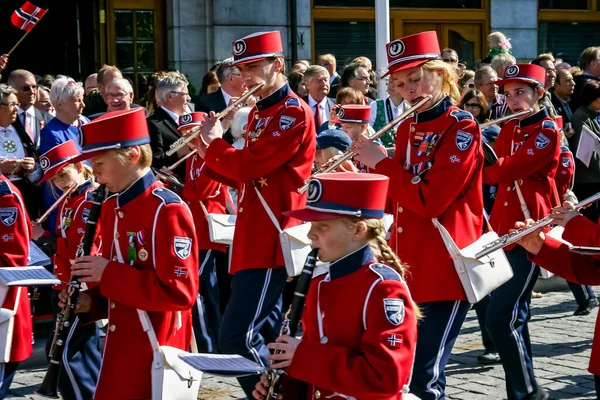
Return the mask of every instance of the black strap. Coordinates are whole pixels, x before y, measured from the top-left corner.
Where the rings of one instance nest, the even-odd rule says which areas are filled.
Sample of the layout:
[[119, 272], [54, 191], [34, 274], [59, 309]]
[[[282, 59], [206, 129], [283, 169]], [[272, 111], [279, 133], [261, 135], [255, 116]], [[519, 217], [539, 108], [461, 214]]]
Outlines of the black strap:
[[391, 107], [391, 100], [389, 96], [384, 102], [385, 102], [386, 109], [387, 119], [386, 123], [388, 123], [394, 119], [393, 111]]

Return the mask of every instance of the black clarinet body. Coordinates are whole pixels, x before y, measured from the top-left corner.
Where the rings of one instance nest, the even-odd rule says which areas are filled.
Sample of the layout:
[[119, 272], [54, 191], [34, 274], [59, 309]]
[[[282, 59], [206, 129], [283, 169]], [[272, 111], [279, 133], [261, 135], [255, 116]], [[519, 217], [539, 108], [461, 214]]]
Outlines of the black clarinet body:
[[[45, 397], [58, 399], [58, 379], [61, 366], [65, 342], [75, 319], [75, 308], [80, 289], [80, 285], [76, 276], [72, 276], [67, 289], [68, 298], [67, 304], [57, 316], [55, 330], [49, 356], [50, 360], [47, 371], [40, 387], [35, 393]], [[97, 225], [100, 215], [102, 204], [106, 197], [107, 192], [105, 186], [103, 185], [97, 188], [93, 195], [92, 205], [86, 226], [84, 234], [77, 250], [76, 257], [90, 255], [96, 234], [97, 229]]]
[[[290, 309], [285, 318], [282, 326], [280, 335], [288, 335], [293, 337], [296, 335], [302, 315], [307, 294], [311, 283], [314, 270], [316, 265], [318, 249], [312, 249], [305, 262], [302, 272], [299, 276]], [[273, 399], [277, 399], [279, 392], [279, 380], [283, 372], [279, 370], [271, 370], [269, 373], [269, 383], [267, 400]]]

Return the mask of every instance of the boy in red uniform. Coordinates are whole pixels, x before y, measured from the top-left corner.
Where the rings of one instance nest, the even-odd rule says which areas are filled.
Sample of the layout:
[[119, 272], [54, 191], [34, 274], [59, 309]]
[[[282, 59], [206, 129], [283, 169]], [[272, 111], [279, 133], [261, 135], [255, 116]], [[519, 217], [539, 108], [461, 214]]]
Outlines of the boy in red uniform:
[[[189, 349], [192, 338], [191, 309], [198, 294], [198, 246], [191, 212], [178, 196], [158, 183], [150, 168], [152, 157], [145, 114], [143, 108], [108, 113], [83, 127], [84, 144], [81, 158], [89, 158], [98, 183], [103, 184], [112, 193], [103, 204], [100, 219], [103, 231], [102, 256], [85, 256], [77, 259], [72, 268], [72, 274], [81, 277], [79, 282], [100, 282], [89, 292], [92, 300], [80, 295], [81, 311], [91, 311], [87, 316], [91, 321], [108, 317], [109, 323], [101, 371], [94, 399], [146, 399], [151, 397], [151, 367], [154, 355], [147, 330], [154, 329], [159, 345], [166, 345], [185, 350]], [[144, 310], [150, 319], [144, 318]]]
[[[306, 197], [296, 191], [310, 175], [316, 149], [316, 138], [313, 113], [309, 106], [292, 92], [282, 72], [284, 64], [283, 49], [280, 33], [276, 31], [256, 33], [233, 42], [234, 64], [240, 71], [249, 90], [262, 81], [266, 83], [256, 94], [262, 98], [250, 112], [246, 145], [242, 150], [237, 150], [222, 139], [223, 130], [212, 114], [202, 127], [201, 144], [197, 149], [205, 162], [205, 173], [210, 177], [229, 186], [238, 188], [238, 210], [230, 271], [233, 275], [231, 296], [223, 318], [219, 339], [220, 350], [225, 353], [239, 354], [266, 365], [269, 352], [265, 344], [277, 337], [281, 320], [281, 296], [287, 275], [278, 237], [279, 232], [258, 196], [259, 191], [282, 230], [296, 225], [300, 222], [282, 214], [305, 206]], [[258, 378], [251, 376], [238, 379], [246, 395], [250, 396]]]
[[411, 267], [407, 282], [413, 296], [423, 312], [424, 318], [418, 327], [418, 342], [410, 391], [423, 400], [436, 400], [445, 397], [445, 377], [444, 370], [453, 346], [470, 306], [451, 257], [432, 219], [436, 218], [448, 231], [459, 248], [463, 248], [477, 240], [481, 235], [483, 224], [482, 165], [481, 134], [478, 124], [470, 113], [460, 110], [456, 105], [460, 97], [454, 68], [439, 59], [440, 50], [435, 32], [424, 32], [393, 41], [387, 45], [389, 72], [406, 99], [416, 99], [430, 94], [433, 99], [427, 110], [415, 112], [414, 116], [401, 123], [397, 133], [395, 154], [393, 160], [384, 156], [376, 144], [361, 137], [351, 150], [359, 154], [356, 158], [379, 173], [390, 177], [388, 196], [393, 202], [394, 218], [390, 246], [403, 262]]
[[[301, 340], [283, 335], [267, 347], [282, 352], [268, 357], [273, 361], [272, 368], [285, 368], [290, 377], [308, 384], [305, 399], [343, 399], [356, 398], [401, 399], [408, 391], [416, 345], [418, 308], [413, 302], [404, 280], [405, 268], [387, 245], [383, 217], [389, 178], [378, 174], [335, 173], [318, 175], [309, 183], [307, 208], [285, 213], [303, 221], [313, 221], [308, 235], [313, 248], [317, 248], [320, 261], [328, 263], [327, 273], [312, 280], [306, 299], [305, 312], [302, 319], [304, 332]], [[302, 398], [301, 390], [285, 391], [293, 382], [283, 383], [284, 399]], [[266, 394], [266, 376], [257, 385], [253, 397], [261, 400]]]
[[[31, 225], [20, 191], [0, 172], [0, 267], [25, 266], [29, 263], [29, 247], [31, 239]], [[7, 363], [0, 363], [0, 400], [6, 397], [19, 362], [26, 360], [32, 353], [32, 344], [33, 340], [31, 311], [27, 287], [11, 287], [7, 291], [1, 308], [16, 310], [12, 335], [12, 345]]]

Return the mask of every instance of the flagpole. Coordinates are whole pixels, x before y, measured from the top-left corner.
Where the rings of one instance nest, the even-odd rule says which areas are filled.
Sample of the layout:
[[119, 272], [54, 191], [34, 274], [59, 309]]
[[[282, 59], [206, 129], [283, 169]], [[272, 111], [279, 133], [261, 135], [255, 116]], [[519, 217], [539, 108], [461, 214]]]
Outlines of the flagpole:
[[7, 54], [9, 57], [11, 54], [21, 43], [34, 28], [38, 25], [42, 18], [46, 15], [49, 10], [46, 10], [46, 13], [40, 17], [38, 21], [33, 26], [29, 31], [26, 31], [26, 32], [21, 38], [13, 47]]

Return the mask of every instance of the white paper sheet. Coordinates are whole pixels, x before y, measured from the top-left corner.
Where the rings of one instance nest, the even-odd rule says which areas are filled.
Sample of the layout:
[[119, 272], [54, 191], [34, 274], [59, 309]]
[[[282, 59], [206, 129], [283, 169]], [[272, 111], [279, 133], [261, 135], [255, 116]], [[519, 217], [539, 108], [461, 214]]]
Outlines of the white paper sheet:
[[577, 149], [576, 154], [577, 158], [583, 162], [588, 168], [594, 152], [600, 155], [600, 138], [588, 128], [585, 126], [583, 126], [581, 135]]
[[239, 355], [207, 354], [202, 353], [196, 354], [187, 353], [178, 356], [189, 365], [198, 370], [213, 375], [234, 377], [261, 374], [268, 372], [262, 365], [243, 357]]
[[12, 267], [0, 268], [0, 282], [5, 286], [30, 286], [53, 285], [57, 285], [61, 283], [57, 278], [43, 267], [34, 266], [32, 267]]

